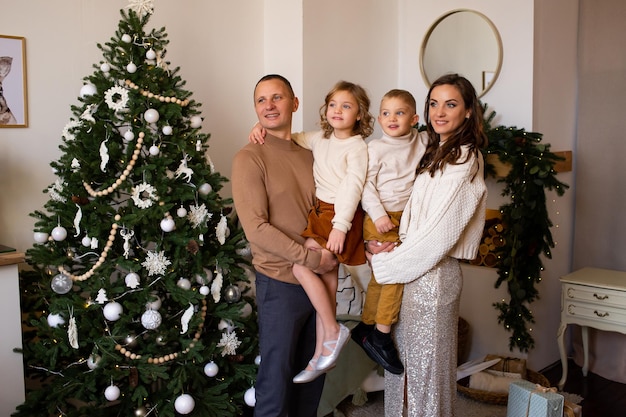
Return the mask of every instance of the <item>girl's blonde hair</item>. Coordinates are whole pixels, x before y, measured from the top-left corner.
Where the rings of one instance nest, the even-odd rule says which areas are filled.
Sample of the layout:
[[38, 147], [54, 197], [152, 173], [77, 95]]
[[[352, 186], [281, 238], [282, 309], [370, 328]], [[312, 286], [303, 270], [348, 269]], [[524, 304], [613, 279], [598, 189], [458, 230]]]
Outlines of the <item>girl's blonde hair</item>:
[[333, 131], [332, 127], [327, 121], [326, 114], [329, 103], [337, 92], [342, 91], [350, 92], [356, 100], [358, 107], [358, 112], [357, 121], [354, 126], [352, 133], [354, 135], [361, 135], [363, 139], [367, 138], [373, 133], [374, 127], [374, 117], [369, 113], [370, 104], [370, 100], [365, 89], [358, 85], [347, 81], [339, 81], [329, 92], [326, 96], [324, 104], [320, 107], [320, 118], [321, 116], [320, 126], [324, 133], [324, 138], [329, 138]]

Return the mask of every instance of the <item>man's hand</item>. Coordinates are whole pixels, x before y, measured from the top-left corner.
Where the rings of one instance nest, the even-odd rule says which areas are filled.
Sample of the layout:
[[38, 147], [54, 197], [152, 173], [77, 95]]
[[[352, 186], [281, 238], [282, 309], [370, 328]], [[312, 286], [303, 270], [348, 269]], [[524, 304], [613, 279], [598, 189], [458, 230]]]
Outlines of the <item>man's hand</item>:
[[317, 274], [323, 274], [328, 272], [336, 268], [338, 264], [338, 261], [333, 253], [325, 249], [311, 249], [314, 250], [321, 250], [321, 258], [319, 266], [313, 271]]

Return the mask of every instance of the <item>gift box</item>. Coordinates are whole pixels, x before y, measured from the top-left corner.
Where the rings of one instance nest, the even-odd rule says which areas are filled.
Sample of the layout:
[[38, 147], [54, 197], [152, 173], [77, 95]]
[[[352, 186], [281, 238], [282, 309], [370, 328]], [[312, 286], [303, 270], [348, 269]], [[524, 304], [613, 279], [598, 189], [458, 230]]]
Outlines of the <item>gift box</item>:
[[563, 417], [582, 417], [582, 409], [581, 405], [572, 403], [573, 402], [564, 401], [563, 412]]
[[549, 388], [523, 380], [511, 382], [509, 390], [507, 413], [507, 417], [562, 417], [563, 413], [564, 397], [556, 392], [556, 388]]
[[499, 371], [510, 373], [520, 374], [522, 379], [526, 379], [527, 375], [527, 368], [525, 359], [510, 357], [504, 357], [497, 355], [489, 354], [485, 357], [485, 361], [499, 358], [501, 360], [489, 368], [490, 370]]

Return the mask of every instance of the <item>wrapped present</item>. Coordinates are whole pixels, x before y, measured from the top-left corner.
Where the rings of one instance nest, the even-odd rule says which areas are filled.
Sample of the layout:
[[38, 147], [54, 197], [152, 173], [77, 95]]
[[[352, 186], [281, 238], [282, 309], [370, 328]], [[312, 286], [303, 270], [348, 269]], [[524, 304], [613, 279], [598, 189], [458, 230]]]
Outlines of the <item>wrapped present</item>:
[[509, 390], [507, 410], [507, 417], [562, 417], [563, 413], [564, 397], [556, 392], [556, 388], [549, 388], [523, 380], [511, 382]]
[[510, 383], [521, 379], [520, 374], [502, 372], [498, 371], [487, 370], [485, 371], [478, 372], [470, 376], [469, 387], [473, 389], [492, 392], [508, 394]]
[[563, 417], [582, 417], [582, 409], [581, 405], [572, 403], [568, 401], [564, 401], [563, 412]]
[[488, 354], [485, 358], [485, 362], [493, 359], [500, 358], [501, 360], [489, 368], [490, 370], [499, 371], [510, 373], [520, 374], [523, 379], [526, 379], [526, 371], [527, 373], [526, 361], [525, 359], [510, 357], [503, 357], [498, 355]]

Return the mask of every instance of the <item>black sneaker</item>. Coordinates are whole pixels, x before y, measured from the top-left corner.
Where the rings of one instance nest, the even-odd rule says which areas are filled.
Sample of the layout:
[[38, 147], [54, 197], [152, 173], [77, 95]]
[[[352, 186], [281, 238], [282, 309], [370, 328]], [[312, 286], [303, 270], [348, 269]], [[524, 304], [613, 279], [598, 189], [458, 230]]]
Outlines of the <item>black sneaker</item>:
[[351, 337], [356, 344], [363, 348], [363, 341], [375, 328], [374, 324], [369, 325], [362, 322], [359, 322], [351, 332]]
[[381, 332], [375, 329], [363, 340], [363, 348], [373, 360], [382, 366], [385, 370], [398, 375], [404, 373], [404, 367], [399, 358], [397, 350], [390, 334]]

